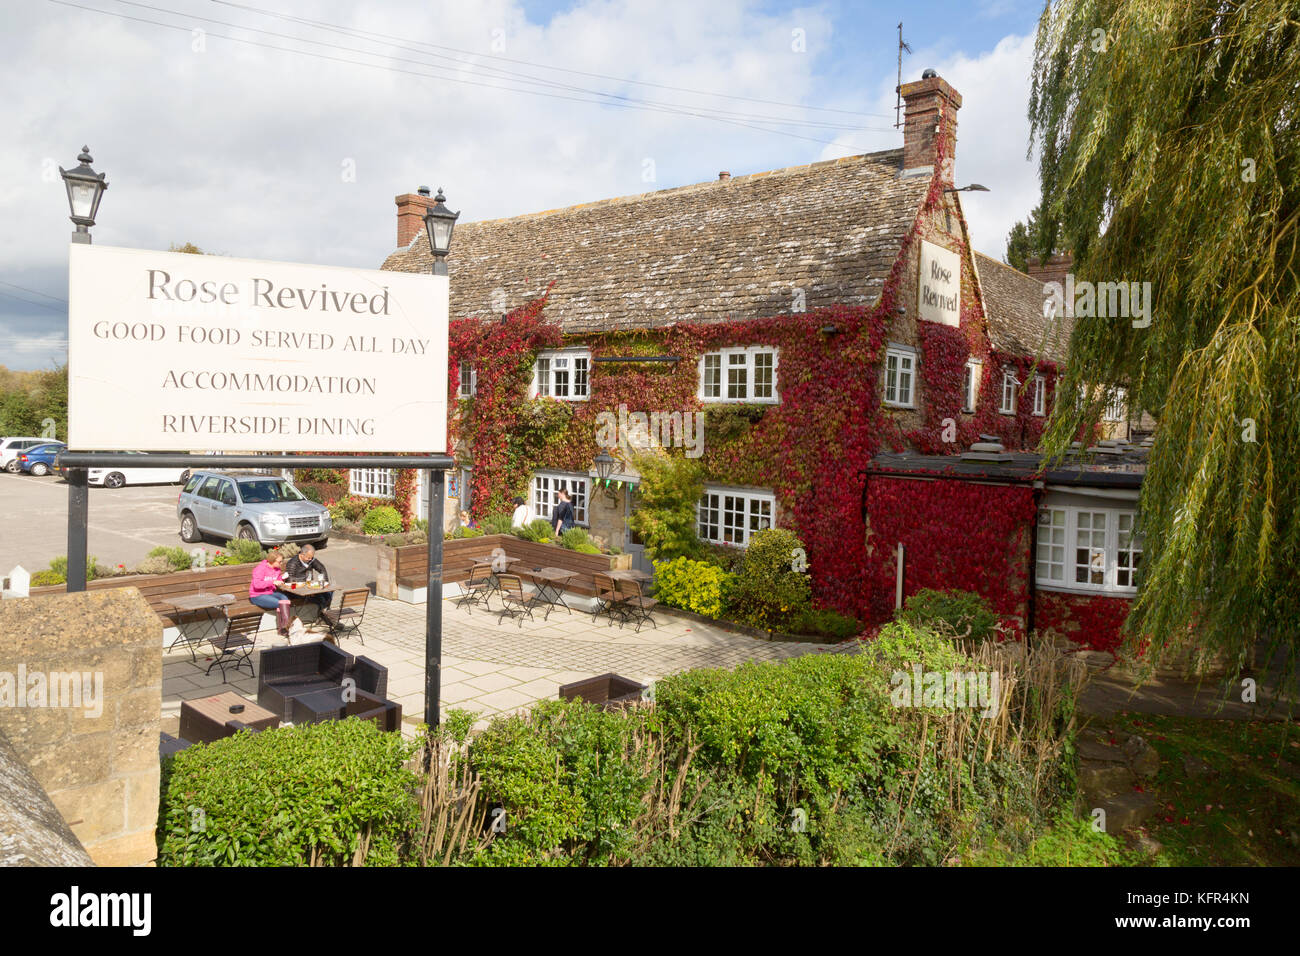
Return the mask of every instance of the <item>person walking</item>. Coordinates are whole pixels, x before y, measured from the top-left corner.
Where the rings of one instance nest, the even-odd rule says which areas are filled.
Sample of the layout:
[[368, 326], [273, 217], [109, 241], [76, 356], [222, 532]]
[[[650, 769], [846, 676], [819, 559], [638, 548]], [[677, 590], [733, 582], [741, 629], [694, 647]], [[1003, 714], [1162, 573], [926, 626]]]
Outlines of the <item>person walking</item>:
[[283, 570], [283, 555], [277, 550], [273, 550], [253, 569], [249, 591], [249, 603], [276, 614], [277, 620], [277, 632], [284, 637], [289, 637], [290, 600], [279, 595], [276, 586], [280, 580], [284, 580], [286, 576]]
[[513, 500], [515, 507], [512, 515], [511, 524], [513, 528], [522, 528], [531, 523], [534, 518], [531, 510], [523, 497], [516, 496]]
[[553, 512], [555, 531], [557, 537], [574, 526], [576, 522], [576, 516], [568, 490], [561, 489], [557, 493], [558, 503]]

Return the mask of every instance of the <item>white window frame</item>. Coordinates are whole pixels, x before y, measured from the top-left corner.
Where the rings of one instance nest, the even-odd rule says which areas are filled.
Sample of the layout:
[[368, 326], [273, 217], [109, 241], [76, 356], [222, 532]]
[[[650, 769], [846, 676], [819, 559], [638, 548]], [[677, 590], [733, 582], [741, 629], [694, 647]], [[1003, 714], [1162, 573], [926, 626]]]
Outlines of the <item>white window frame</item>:
[[966, 373], [964, 407], [965, 412], [972, 413], [976, 410], [982, 376], [982, 360], [968, 360], [966, 364]]
[[745, 548], [755, 532], [776, 526], [777, 510], [775, 495], [770, 491], [715, 485], [707, 485], [703, 496], [696, 506], [697, 530], [702, 540], [720, 545]]
[[562, 488], [569, 491], [575, 514], [575, 523], [587, 527], [588, 505], [590, 499], [591, 485], [590, 476], [581, 474], [552, 471], [534, 472], [530, 485], [530, 505], [535, 516], [552, 522], [553, 509], [557, 502], [557, 492]]
[[1103, 413], [1103, 419], [1108, 422], [1118, 423], [1125, 421], [1127, 414], [1126, 404], [1127, 398], [1126, 390], [1120, 386], [1108, 390], [1106, 397], [1106, 403]]
[[[719, 349], [702, 354], [698, 362], [697, 385], [697, 396], [702, 403], [765, 404], [779, 404], [779, 349], [774, 346], [750, 346]], [[760, 356], [770, 356], [771, 371], [770, 394], [763, 396], [757, 395], [756, 382]], [[743, 394], [732, 396], [732, 369], [738, 373], [737, 378], [743, 378]], [[716, 377], [711, 381], [708, 372], [716, 372]]]
[[[469, 363], [458, 363], [458, 385], [457, 396], [459, 400], [473, 397], [477, 394], [477, 369]], [[466, 372], [469, 373], [469, 388], [466, 392]]]
[[[917, 350], [909, 347], [897, 345], [889, 345], [885, 351], [883, 401], [886, 406], [901, 408], [916, 408], [917, 372], [919, 363]], [[904, 375], [907, 383], [906, 396], [902, 396], [902, 386]], [[908, 367], [904, 371], [904, 362]]]
[[1002, 380], [999, 411], [1002, 415], [1013, 415], [1017, 413], [1019, 381], [1014, 369], [1004, 367]]
[[[1103, 593], [1129, 596], [1137, 594], [1137, 583], [1121, 584], [1120, 578], [1127, 575], [1132, 583], [1139, 575], [1144, 541], [1138, 526], [1138, 515], [1134, 509], [1096, 506], [1053, 506], [1041, 506], [1038, 517], [1038, 534], [1035, 570], [1036, 584], [1040, 589], [1081, 593]], [[1080, 564], [1078, 560], [1080, 523], [1090, 525], [1083, 531], [1101, 536], [1100, 554], [1092, 555], [1093, 543], [1089, 542], [1089, 565]], [[1100, 581], [1077, 581], [1077, 571], [1088, 567], [1098, 558], [1102, 564]], [[1121, 520], [1129, 522], [1128, 547], [1121, 547]], [[1120, 568], [1120, 555], [1127, 557], [1127, 567]], [[1090, 527], [1100, 517], [1103, 529]], [[1044, 524], [1044, 516], [1048, 516], [1050, 524]]]
[[1044, 417], [1046, 413], [1046, 379], [1044, 375], [1037, 374], [1034, 380], [1034, 398], [1033, 413], [1035, 416]]
[[394, 494], [396, 472], [392, 469], [349, 469], [349, 489], [351, 494], [372, 498], [392, 498]]
[[[549, 397], [564, 401], [586, 401], [590, 398], [592, 361], [590, 349], [559, 349], [539, 352], [533, 365], [533, 377], [529, 398]], [[568, 366], [562, 371], [566, 375], [562, 394], [557, 394], [559, 386], [555, 378], [559, 372], [555, 367], [556, 360], [565, 362]]]

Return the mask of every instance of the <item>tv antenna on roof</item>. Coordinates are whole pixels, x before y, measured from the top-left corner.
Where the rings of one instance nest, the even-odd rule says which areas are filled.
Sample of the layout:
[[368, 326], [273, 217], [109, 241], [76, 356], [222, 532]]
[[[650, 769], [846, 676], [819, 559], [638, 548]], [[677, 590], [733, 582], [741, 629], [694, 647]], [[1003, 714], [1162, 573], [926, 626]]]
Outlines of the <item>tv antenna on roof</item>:
[[901, 115], [901, 72], [903, 51], [905, 51], [909, 54], [913, 52], [909, 45], [904, 41], [902, 33], [902, 22], [900, 21], [897, 26], [898, 30], [898, 67], [896, 91], [896, 119], [895, 128], [902, 126]]

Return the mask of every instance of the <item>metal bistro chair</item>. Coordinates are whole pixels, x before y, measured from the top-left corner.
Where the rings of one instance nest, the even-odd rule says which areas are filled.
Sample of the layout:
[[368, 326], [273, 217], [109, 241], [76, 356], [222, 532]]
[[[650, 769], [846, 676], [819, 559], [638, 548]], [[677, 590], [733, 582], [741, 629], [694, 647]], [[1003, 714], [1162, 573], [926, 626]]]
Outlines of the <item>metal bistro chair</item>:
[[[214, 638], [210, 642], [216, 650], [216, 657], [204, 673], [210, 673], [212, 667], [219, 667], [222, 673], [223, 683], [227, 683], [227, 667], [232, 665], [237, 673], [246, 663], [249, 668], [250, 676], [255, 676], [251, 656], [255, 648], [257, 635], [261, 621], [261, 615], [245, 615], [228, 619], [224, 634]], [[227, 663], [227, 658], [233, 659], [233, 665]]]
[[328, 608], [321, 611], [321, 617], [329, 627], [330, 635], [336, 639], [354, 635], [364, 645], [364, 638], [361, 632], [361, 626], [370, 593], [368, 588], [359, 588], [344, 591], [338, 608]]
[[463, 594], [456, 599], [457, 605], [467, 608], [467, 614], [470, 607], [481, 603], [490, 613], [490, 596], [494, 588], [491, 567], [485, 564], [476, 564], [471, 567], [469, 578], [461, 583]]
[[620, 594], [613, 578], [606, 574], [596, 572], [593, 576], [596, 592], [596, 596], [592, 615], [594, 624], [601, 614], [607, 615], [611, 626], [616, 612], [620, 617], [620, 628], [627, 617], [628, 610], [624, 595]]
[[496, 576], [499, 584], [499, 590], [503, 605], [498, 621], [499, 625], [506, 615], [518, 618], [518, 625], [522, 628], [522, 618], [526, 615], [530, 621], [534, 620], [531, 609], [547, 603], [540, 600], [535, 590], [523, 588], [522, 580], [518, 575], [499, 572]]
[[638, 634], [643, 623], [650, 622], [657, 630], [657, 623], [650, 613], [658, 603], [657, 599], [645, 595], [640, 581], [633, 579], [617, 579], [617, 590], [622, 599], [622, 606], [626, 608], [625, 620], [635, 620]]

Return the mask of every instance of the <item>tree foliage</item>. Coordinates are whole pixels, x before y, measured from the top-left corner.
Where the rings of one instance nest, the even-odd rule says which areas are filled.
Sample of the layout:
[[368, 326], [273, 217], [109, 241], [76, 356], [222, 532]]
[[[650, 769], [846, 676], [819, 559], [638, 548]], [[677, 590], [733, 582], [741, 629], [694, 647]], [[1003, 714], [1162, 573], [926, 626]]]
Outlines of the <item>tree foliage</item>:
[[1143, 329], [1122, 318], [1077, 318], [1064, 382], [1065, 393], [1097, 396], [1074, 407], [1061, 401], [1044, 443], [1049, 452], [1059, 453], [1083, 425], [1098, 421], [1104, 385], [1125, 385], [1132, 403], [1152, 411], [1160, 422], [1140, 501], [1146, 542], [1143, 585], [1127, 624], [1133, 640], [1147, 638], [1159, 649], [1195, 630], [1200, 647], [1225, 652], [1241, 666], [1258, 635], [1287, 648], [1288, 671], [1294, 663], [1300, 599], [1293, 580], [1300, 563], [1300, 460], [1300, 304], [1297, 293], [1298, 222], [1300, 27], [1294, 0], [1243, 3], [1218, 0], [1059, 0], [1046, 6], [1038, 28], [1029, 115], [1040, 148], [1043, 207], [1061, 232], [1047, 238], [1074, 251], [1078, 280], [1151, 282], [1152, 322]]
[[1064, 251], [1050, 245], [1049, 232], [1054, 235], [1041, 213], [1041, 204], [1030, 211], [1025, 221], [1017, 221], [1008, 233], [1004, 261], [1022, 272], [1027, 272], [1028, 261], [1032, 256], [1044, 260], [1049, 256]]
[[630, 527], [643, 540], [647, 556], [653, 560], [662, 561], [695, 556], [700, 549], [695, 508], [704, 492], [700, 469], [694, 460], [662, 454], [647, 453], [634, 457], [633, 462], [642, 479], [638, 488], [637, 509], [627, 520]]

